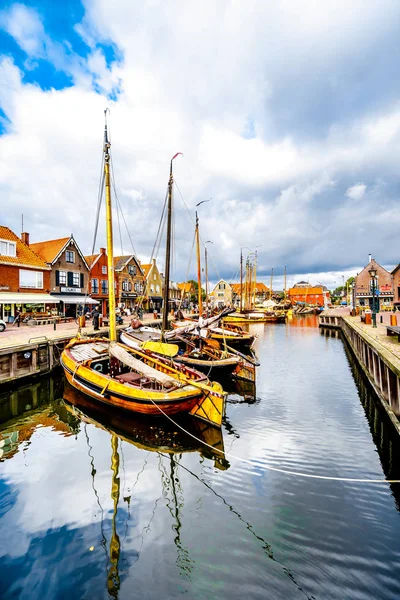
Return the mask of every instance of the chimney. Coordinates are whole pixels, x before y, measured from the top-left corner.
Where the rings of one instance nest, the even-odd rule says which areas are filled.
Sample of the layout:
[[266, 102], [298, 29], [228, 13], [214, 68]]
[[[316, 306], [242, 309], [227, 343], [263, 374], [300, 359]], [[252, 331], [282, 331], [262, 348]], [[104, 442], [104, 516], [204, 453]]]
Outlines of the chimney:
[[371, 254], [367, 255], [369, 256], [369, 264], [371, 262], [372, 258]]
[[155, 266], [156, 262], [156, 260], [154, 257], [153, 259], [153, 263]]
[[21, 235], [21, 241], [28, 246], [29, 246], [29, 233], [25, 232], [22, 232]]
[[106, 249], [104, 248], [100, 248], [100, 253], [104, 255], [106, 254]]

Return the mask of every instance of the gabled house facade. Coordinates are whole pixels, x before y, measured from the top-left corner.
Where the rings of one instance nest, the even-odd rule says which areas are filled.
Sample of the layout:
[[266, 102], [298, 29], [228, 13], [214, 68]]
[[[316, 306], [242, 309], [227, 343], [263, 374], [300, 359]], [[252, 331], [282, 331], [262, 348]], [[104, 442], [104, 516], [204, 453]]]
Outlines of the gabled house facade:
[[369, 262], [359, 274], [355, 277], [354, 294], [355, 303], [356, 307], [368, 307], [372, 308], [373, 296], [373, 291], [372, 280], [369, 271], [372, 269], [376, 270], [375, 293], [375, 306], [377, 313], [381, 308], [393, 306], [394, 297], [393, 280], [392, 274], [383, 267], [372, 257]]
[[154, 257], [151, 264], [142, 264], [140, 265], [145, 277], [145, 285], [143, 301], [143, 306], [145, 310], [152, 312], [153, 310], [160, 311], [162, 307], [162, 279], [156, 263], [156, 259]]
[[128, 309], [132, 310], [136, 308], [142, 298], [144, 290], [145, 278], [144, 273], [139, 262], [134, 255], [126, 256], [114, 257], [114, 268], [116, 284], [116, 293], [117, 303], [120, 308]]
[[50, 292], [61, 304], [61, 313], [68, 317], [75, 317], [82, 310], [84, 305], [98, 304], [97, 301], [90, 299], [89, 294], [89, 267], [72, 234], [70, 237], [63, 238], [30, 244], [31, 249], [42, 258], [51, 269], [50, 284]]
[[109, 296], [108, 285], [108, 259], [105, 248], [100, 248], [100, 252], [98, 254], [85, 256], [85, 259], [89, 267], [89, 290], [91, 297], [99, 302], [98, 308], [100, 312], [104, 316], [108, 314], [108, 300]]
[[212, 305], [216, 306], [223, 305], [228, 306], [232, 305], [232, 289], [231, 285], [224, 280], [221, 279], [215, 286], [209, 295]]
[[12, 322], [17, 311], [25, 313], [50, 311], [57, 303], [49, 294], [51, 283], [51, 269], [41, 257], [29, 246], [29, 233], [23, 232], [20, 238], [6, 226], [0, 226], [0, 317], [7, 322]]

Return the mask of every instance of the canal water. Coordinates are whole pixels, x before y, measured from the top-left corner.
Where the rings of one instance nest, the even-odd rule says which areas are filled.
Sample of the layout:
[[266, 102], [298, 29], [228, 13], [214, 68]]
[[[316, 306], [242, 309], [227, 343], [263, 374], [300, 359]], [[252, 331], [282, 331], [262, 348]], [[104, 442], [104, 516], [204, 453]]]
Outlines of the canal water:
[[[400, 484], [343, 482], [340, 478], [371, 479], [400, 478], [398, 443], [356, 366], [351, 355], [337, 333], [318, 330], [314, 316], [295, 319], [286, 325], [252, 325], [258, 336], [256, 351], [261, 362], [255, 390], [232, 387], [221, 437], [183, 421], [194, 437], [186, 436], [176, 424], [115, 416], [112, 421], [85, 405], [80, 413], [75, 405], [83, 400], [64, 386], [60, 376], [0, 396], [0, 455], [0, 597], [50, 600], [68, 598], [212, 599], [392, 599], [400, 598]], [[224, 448], [224, 456], [194, 439], [203, 439], [213, 447]], [[324, 477], [310, 479], [299, 474]]]

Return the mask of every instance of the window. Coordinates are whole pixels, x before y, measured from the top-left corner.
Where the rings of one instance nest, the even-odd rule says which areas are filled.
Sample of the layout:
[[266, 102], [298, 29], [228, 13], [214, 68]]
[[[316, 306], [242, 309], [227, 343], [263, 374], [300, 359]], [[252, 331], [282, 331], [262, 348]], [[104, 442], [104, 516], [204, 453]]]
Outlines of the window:
[[16, 242], [12, 242], [4, 240], [0, 240], [0, 255], [7, 256], [15, 257], [16, 255]]
[[160, 293], [160, 287], [157, 283], [156, 288], [156, 293]]
[[157, 278], [156, 273], [154, 273], [153, 278], [155, 281]]
[[72, 277], [73, 287], [80, 287], [80, 273], [76, 273], [74, 272]]
[[104, 294], [108, 294], [108, 280], [102, 280], [101, 283], [101, 293]]
[[91, 292], [95, 294], [98, 294], [99, 292], [99, 283], [98, 279], [92, 279], [91, 284]]
[[136, 276], [136, 266], [132, 265], [129, 265], [128, 267], [128, 271], [130, 275], [135, 276]]
[[62, 286], [60, 285], [66, 286], [67, 284], [67, 272], [65, 271], [59, 271], [59, 285]]
[[44, 273], [40, 272], [21, 270], [19, 272], [19, 286], [22, 288], [28, 288], [43, 289], [43, 274]]
[[225, 288], [225, 284], [224, 283], [220, 283], [219, 285], [219, 289], [222, 290], [226, 289]]
[[124, 291], [128, 291], [129, 287], [128, 286], [128, 281], [126, 278], [124, 281], [123, 279], [122, 286], [122, 290]]
[[106, 275], [107, 273], [107, 267], [108, 266], [104, 265], [102, 267], [102, 274]]
[[152, 283], [150, 286], [150, 291], [153, 295], [154, 293], [154, 286]]
[[66, 262], [73, 263], [75, 263], [75, 252], [73, 251], [67, 250], [66, 253]]

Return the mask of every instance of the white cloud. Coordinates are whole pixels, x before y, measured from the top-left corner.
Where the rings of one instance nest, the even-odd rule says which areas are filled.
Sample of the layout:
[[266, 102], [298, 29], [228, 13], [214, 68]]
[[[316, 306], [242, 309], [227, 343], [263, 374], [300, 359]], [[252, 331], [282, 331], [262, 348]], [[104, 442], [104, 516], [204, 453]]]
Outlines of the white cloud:
[[347, 197], [354, 200], [358, 200], [362, 199], [366, 191], [367, 187], [365, 184], [357, 184], [347, 189], [346, 194]]
[[[246, 6], [233, 2], [169, 5], [153, 1], [132, 4], [126, 0], [110, 3], [103, 0], [87, 0], [85, 20], [75, 28], [92, 47], [87, 60], [66, 50], [66, 45], [51, 39], [34, 11], [16, 4], [2, 14], [1, 23], [33, 60], [44, 57], [73, 77], [74, 86], [61, 91], [43, 91], [37, 86], [22, 83], [20, 71], [8, 57], [0, 61], [0, 104], [10, 122], [7, 135], [0, 137], [0, 192], [13, 209], [2, 220], [18, 233], [21, 211], [34, 241], [74, 233], [84, 252], [90, 252], [100, 168], [104, 106], [109, 105], [116, 184], [138, 255], [148, 261], [164, 199], [170, 158], [178, 150], [185, 155], [174, 167], [176, 179], [190, 211], [199, 200], [212, 196], [214, 201], [199, 209], [202, 237], [215, 241], [210, 251], [220, 272], [235, 271], [240, 245], [259, 245], [261, 274], [272, 266], [293, 261], [297, 270], [317, 269], [333, 260], [359, 262], [364, 254], [363, 239], [370, 239], [374, 224], [368, 202], [377, 202], [390, 216], [394, 228], [400, 217], [393, 209], [388, 186], [377, 186], [376, 181], [397, 179], [397, 157], [400, 152], [400, 108], [392, 99], [350, 118], [345, 112], [315, 131], [311, 123], [307, 132], [278, 129], [274, 122], [291, 123], [302, 98], [312, 102], [312, 82], [324, 81], [332, 96], [344, 86], [345, 70], [350, 58], [364, 55], [390, 35], [398, 9], [397, 3], [354, 2], [350, 5], [313, 2], [301, 7], [301, 19], [293, 2], [269, 3], [253, 0]], [[175, 277], [184, 278], [194, 229], [177, 192], [175, 226], [177, 255]], [[100, 42], [113, 42], [123, 54], [123, 61], [108, 66]], [[390, 247], [374, 230], [375, 254]], [[121, 91], [113, 102], [104, 97], [117, 88]], [[243, 137], [250, 121], [254, 138]], [[363, 197], [361, 210], [351, 201]], [[320, 105], [323, 116], [327, 107]]]

